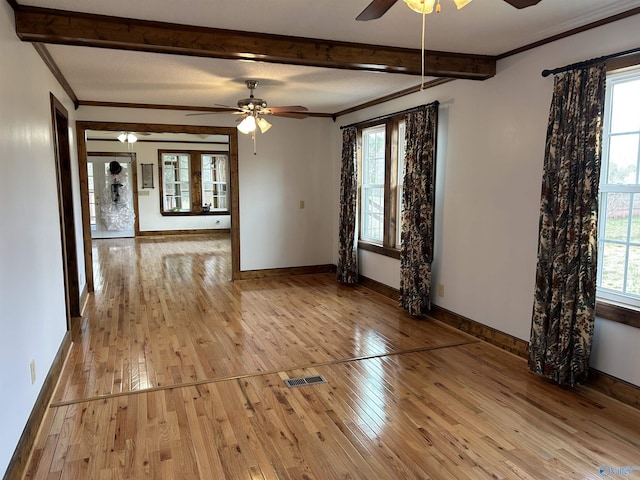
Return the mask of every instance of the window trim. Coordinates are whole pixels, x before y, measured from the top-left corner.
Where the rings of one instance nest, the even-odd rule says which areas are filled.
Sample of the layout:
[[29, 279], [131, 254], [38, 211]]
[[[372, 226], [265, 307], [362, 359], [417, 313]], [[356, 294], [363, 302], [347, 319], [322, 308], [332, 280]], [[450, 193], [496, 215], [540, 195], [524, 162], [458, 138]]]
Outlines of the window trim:
[[640, 328], [640, 310], [633, 309], [626, 306], [622, 306], [607, 302], [601, 299], [597, 298], [595, 312], [596, 317], [615, 322], [624, 324], [636, 328]]
[[[169, 217], [176, 216], [208, 216], [231, 215], [230, 201], [227, 210], [222, 210], [204, 211], [202, 203], [202, 155], [206, 155], [219, 156], [223, 155], [227, 156], [228, 168], [227, 191], [230, 196], [231, 179], [230, 162], [230, 153], [227, 149], [222, 151], [210, 150], [172, 149], [158, 149], [159, 189], [159, 197], [160, 201], [159, 208], [161, 215]], [[163, 154], [188, 154], [190, 158], [189, 170], [190, 178], [190, 183], [189, 181], [191, 209], [190, 211], [170, 212], [164, 211], [163, 202], [164, 197], [163, 158]]]
[[[358, 152], [357, 156], [358, 172], [362, 172], [362, 134], [365, 129], [385, 125], [385, 170], [384, 193], [384, 212], [383, 243], [374, 242], [362, 237], [362, 224], [358, 229], [358, 248], [400, 260], [400, 245], [397, 239], [397, 232], [399, 217], [397, 197], [398, 165], [397, 156], [398, 150], [397, 146], [399, 125], [405, 118], [405, 114], [396, 114], [383, 119], [366, 122], [357, 125]], [[362, 174], [358, 173], [358, 219], [361, 219], [362, 211]]]

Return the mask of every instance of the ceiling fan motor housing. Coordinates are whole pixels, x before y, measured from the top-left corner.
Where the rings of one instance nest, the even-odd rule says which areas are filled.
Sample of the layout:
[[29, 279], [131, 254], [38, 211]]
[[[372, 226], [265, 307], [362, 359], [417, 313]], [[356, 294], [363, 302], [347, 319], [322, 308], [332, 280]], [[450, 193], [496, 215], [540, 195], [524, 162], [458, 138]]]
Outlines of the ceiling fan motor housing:
[[267, 103], [265, 100], [251, 96], [250, 98], [240, 99], [237, 103], [238, 107], [242, 109], [246, 109], [250, 110], [266, 108], [267, 107]]

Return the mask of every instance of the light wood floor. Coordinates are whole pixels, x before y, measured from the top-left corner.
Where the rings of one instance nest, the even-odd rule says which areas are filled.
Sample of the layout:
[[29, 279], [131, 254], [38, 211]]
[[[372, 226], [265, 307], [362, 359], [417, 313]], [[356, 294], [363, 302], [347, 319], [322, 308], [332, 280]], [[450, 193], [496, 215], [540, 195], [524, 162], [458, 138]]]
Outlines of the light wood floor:
[[[415, 320], [401, 313], [393, 302], [364, 288], [339, 286], [331, 274], [230, 282], [229, 241], [225, 237], [187, 236], [95, 241], [94, 248], [96, 291], [73, 335], [74, 343], [49, 410], [41, 427], [25, 478], [32, 479], [450, 479], [522, 479], [599, 478], [600, 467], [640, 466], [640, 412], [587, 389], [563, 390], [528, 373], [525, 361], [433, 320]], [[328, 383], [289, 389], [282, 383], [285, 378], [322, 374]]]

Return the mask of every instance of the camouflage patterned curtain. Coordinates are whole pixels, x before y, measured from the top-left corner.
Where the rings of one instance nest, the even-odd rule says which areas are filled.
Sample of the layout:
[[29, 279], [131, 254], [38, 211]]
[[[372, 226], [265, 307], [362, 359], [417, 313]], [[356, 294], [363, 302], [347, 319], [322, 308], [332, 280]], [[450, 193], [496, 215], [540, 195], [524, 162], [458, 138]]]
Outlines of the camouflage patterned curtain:
[[357, 217], [357, 169], [356, 165], [357, 139], [357, 131], [355, 127], [343, 129], [342, 161], [340, 199], [339, 236], [339, 252], [337, 268], [337, 281], [348, 284], [354, 284], [358, 282], [357, 248], [356, 239]]
[[400, 306], [408, 313], [415, 316], [424, 316], [430, 309], [431, 264], [433, 257], [433, 241], [436, 144], [438, 113], [438, 101], [406, 114], [405, 154], [403, 183], [401, 237]]
[[602, 130], [602, 117], [604, 105], [606, 70], [603, 64], [556, 75], [548, 126], [542, 187], [539, 228], [538, 258], [530, 344], [529, 369], [564, 386], [574, 386], [587, 378], [594, 328], [596, 289], [598, 187], [600, 171]]

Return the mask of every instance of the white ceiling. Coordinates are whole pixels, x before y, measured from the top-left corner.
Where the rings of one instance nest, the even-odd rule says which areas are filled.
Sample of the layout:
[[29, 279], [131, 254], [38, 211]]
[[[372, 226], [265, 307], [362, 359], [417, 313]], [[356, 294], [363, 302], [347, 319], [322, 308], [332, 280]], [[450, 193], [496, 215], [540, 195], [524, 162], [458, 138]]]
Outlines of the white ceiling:
[[[333, 113], [419, 84], [420, 77], [402, 74], [380, 73], [287, 65], [241, 60], [228, 60], [70, 46], [48, 45], [51, 55], [80, 100], [198, 106], [235, 105], [237, 99], [248, 96], [244, 80], [250, 78], [261, 80], [255, 95], [267, 99], [270, 106], [304, 105], [314, 112]], [[74, 11], [209, 27], [420, 49], [421, 16], [410, 10], [400, 0], [381, 19], [359, 23], [355, 18], [371, 0], [185, 0], [18, 0], [19, 4]], [[427, 16], [426, 49], [477, 54], [498, 55], [551, 36], [640, 6], [640, 0], [543, 0], [537, 5], [519, 11], [501, 0], [475, 0], [463, 9], [456, 10], [452, 0], [441, 0], [442, 13]]]

